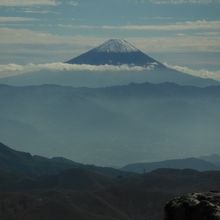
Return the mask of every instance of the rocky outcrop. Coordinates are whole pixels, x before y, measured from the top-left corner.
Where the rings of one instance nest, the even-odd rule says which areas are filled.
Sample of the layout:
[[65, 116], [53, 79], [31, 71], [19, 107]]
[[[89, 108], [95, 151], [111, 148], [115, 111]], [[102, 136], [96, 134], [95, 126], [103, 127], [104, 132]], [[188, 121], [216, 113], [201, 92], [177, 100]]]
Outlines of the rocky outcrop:
[[165, 220], [220, 220], [220, 192], [209, 192], [205, 193], [192, 193], [175, 199], [168, 203], [165, 208]]

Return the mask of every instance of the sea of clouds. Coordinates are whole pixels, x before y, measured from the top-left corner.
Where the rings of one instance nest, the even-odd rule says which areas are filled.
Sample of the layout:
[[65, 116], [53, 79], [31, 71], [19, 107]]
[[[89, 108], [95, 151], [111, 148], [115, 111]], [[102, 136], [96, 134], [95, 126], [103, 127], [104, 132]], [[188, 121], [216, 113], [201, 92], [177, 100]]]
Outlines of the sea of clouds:
[[[22, 74], [41, 71], [44, 70], [60, 72], [67, 71], [71, 71], [73, 72], [78, 71], [105, 72], [134, 72], [149, 71], [154, 70], [156, 64], [152, 64], [146, 67], [139, 66], [121, 65], [116, 66], [114, 65], [99, 65], [77, 64], [70, 64], [59, 62], [53, 62], [55, 63], [35, 64], [31, 63], [22, 65], [20, 64], [1, 64], [0, 67], [0, 78], [3, 78]], [[214, 71], [212, 71], [204, 69], [195, 70], [188, 67], [170, 65], [165, 63], [164, 65], [168, 67], [176, 70], [182, 72], [195, 76], [201, 77], [204, 78], [209, 78], [217, 80], [220, 80], [220, 70]]]

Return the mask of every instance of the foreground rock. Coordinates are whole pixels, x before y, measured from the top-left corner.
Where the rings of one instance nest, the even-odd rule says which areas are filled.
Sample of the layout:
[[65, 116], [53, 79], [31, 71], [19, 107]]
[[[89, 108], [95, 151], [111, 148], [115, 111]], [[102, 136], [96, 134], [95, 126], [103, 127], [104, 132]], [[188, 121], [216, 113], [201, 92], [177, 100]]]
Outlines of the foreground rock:
[[184, 196], [177, 198], [168, 203], [165, 208], [165, 220], [220, 220], [220, 192], [209, 192], [205, 193], [196, 193], [188, 194]]

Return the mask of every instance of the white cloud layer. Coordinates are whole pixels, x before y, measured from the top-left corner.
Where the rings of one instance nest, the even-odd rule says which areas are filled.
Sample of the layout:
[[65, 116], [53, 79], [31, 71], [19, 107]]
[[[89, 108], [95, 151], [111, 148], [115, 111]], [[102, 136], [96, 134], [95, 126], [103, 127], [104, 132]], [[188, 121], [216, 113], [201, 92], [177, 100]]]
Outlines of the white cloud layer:
[[181, 72], [189, 74], [195, 76], [203, 78], [208, 78], [218, 80], [220, 80], [220, 70], [214, 71], [212, 71], [204, 69], [200, 69], [198, 70], [192, 69], [188, 67], [181, 66], [175, 65], [170, 65], [166, 63], [163, 63], [168, 67], [174, 69]]
[[[196, 52], [200, 51], [205, 52], [212, 52], [219, 51], [220, 45], [220, 37], [219, 32], [213, 32], [212, 31], [213, 35], [202, 34], [201, 31], [199, 35], [194, 35], [180, 34], [169, 36], [145, 37], [131, 37], [126, 39], [135, 45], [139, 48], [147, 52], [168, 52], [166, 51], [183, 52], [185, 51], [190, 52]], [[14, 46], [12, 45], [29, 45], [27, 44], [36, 45], [67, 45], [71, 46], [71, 51], [74, 46], [77, 49], [81, 48], [81, 52], [82, 52], [100, 44], [106, 40], [106, 39], [102, 37], [92, 36], [84, 36], [80, 35], [70, 36], [72, 35], [64, 36], [58, 35], [46, 32], [39, 32], [26, 29], [0, 28], [0, 47], [2, 44], [4, 49], [7, 44], [7, 51], [3, 51], [1, 48], [2, 53], [6, 52]], [[220, 20], [219, 22], [219, 31], [220, 29]]]
[[219, 4], [220, 2], [220, 0], [129, 0], [132, 1], [138, 4], [139, 3], [143, 3], [141, 4], [145, 3], [150, 2], [154, 4], [170, 4], [174, 5], [185, 4], [200, 4], [204, 5], [209, 4]]
[[17, 7], [29, 6], [36, 5], [46, 5], [53, 6], [57, 5], [57, 1], [55, 0], [0, 0], [0, 6]]
[[[58, 62], [57, 63], [37, 64], [32, 64], [32, 63], [24, 65], [14, 64], [6, 64], [0, 65], [0, 78], [23, 74], [25, 73], [34, 72], [45, 70], [60, 72], [65, 71], [80, 71], [103, 72], [118, 72], [122, 71], [127, 72], [125, 71], [130, 72], [135, 71], [133, 72], [146, 71], [151, 71], [153, 70], [155, 66], [153, 64], [147, 68], [138, 66], [133, 66], [123, 65], [119, 66], [109, 65], [103, 65], [95, 66], [97, 65], [77, 64], [69, 64]], [[166, 63], [165, 64], [166, 66], [175, 70], [186, 73], [191, 75], [200, 77], [205, 78], [209, 78], [213, 79], [220, 80], [220, 70], [216, 71], [211, 71], [203, 69], [197, 70], [186, 67], [174, 65], [170, 65]]]
[[88, 45], [92, 45], [99, 44], [102, 40], [103, 42], [103, 38], [87, 36], [77, 35], [72, 36], [70, 35], [61, 35], [44, 32], [34, 31], [29, 29], [9, 28], [0, 28], [0, 44], [5, 44], [3, 45], [10, 44], [8, 45], [19, 44], [31, 44], [36, 45], [40, 44], [44, 45], [53, 44], [67, 44], [84, 45], [84, 46]]
[[157, 4], [172, 4], [176, 5], [181, 4], [201, 4], [199, 5], [203, 4], [201, 5], [214, 4], [219, 4], [220, 2], [219, 0], [151, 0], [152, 3]]
[[[70, 29], [71, 27], [74, 28], [81, 27], [79, 28], [91, 29], [98, 28], [96, 29], [115, 30], [126, 30], [143, 31], [147, 30], [156, 31], [171, 31], [190, 30], [200, 30], [204, 29], [207, 30], [214, 29], [219, 30], [220, 28], [220, 21], [218, 20], [211, 20], [213, 21], [205, 20], [197, 20], [193, 21], [179, 22], [169, 24], [155, 25], [117, 25], [111, 26], [113, 25], [93, 26], [85, 25], [77, 26], [69, 25]], [[67, 28], [68, 26], [68, 25], [66, 25]], [[65, 28], [65, 25], [63, 25], [64, 26]]]
[[0, 19], [0, 23], [13, 22], [22, 22], [31, 21], [38, 20], [34, 18], [20, 17], [5, 17], [1, 16]]
[[[154, 4], [219, 4], [220, 2], [220, 0], [129, 0], [130, 2], [134, 2], [138, 4], [141, 3], [146, 3], [150, 2]], [[22, 6], [41, 5], [48, 5], [52, 6], [56, 5], [60, 2], [62, 2], [62, 0], [56, 1], [58, 0], [1, 0], [0, 2], [0, 6]], [[78, 5], [78, 1], [70, 0], [65, 2], [71, 5], [76, 6]]]
[[32, 63], [24, 65], [14, 64], [4, 64], [0, 65], [0, 78], [27, 73], [30, 72], [35, 72], [43, 70], [56, 71], [89, 71], [94, 72], [92, 71], [101, 72], [110, 71], [110, 72], [131, 71], [139, 71], [150, 70], [154, 69], [154, 64], [146, 68], [145, 67], [135, 66], [122, 65], [118, 66], [110, 65], [103, 65], [95, 66], [97, 65], [77, 64], [69, 64], [58, 62], [57, 63], [37, 64], [32, 64]]
[[195, 52], [219, 52], [220, 44], [220, 34], [218, 37], [217, 35], [212, 37], [206, 36], [198, 36], [178, 35], [180, 36], [160, 37], [155, 37], [137, 38], [133, 38], [127, 39], [139, 48], [141, 48], [148, 53], [149, 52], [188, 52], [186, 53]]

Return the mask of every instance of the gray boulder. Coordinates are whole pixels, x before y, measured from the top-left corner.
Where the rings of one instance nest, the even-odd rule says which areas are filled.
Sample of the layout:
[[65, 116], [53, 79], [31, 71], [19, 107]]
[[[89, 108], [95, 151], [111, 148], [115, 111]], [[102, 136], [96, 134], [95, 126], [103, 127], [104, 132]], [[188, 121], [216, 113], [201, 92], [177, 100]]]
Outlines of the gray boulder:
[[220, 192], [208, 192], [206, 193], [192, 193], [175, 199], [171, 201], [166, 205], [165, 210], [165, 220], [220, 220]]

